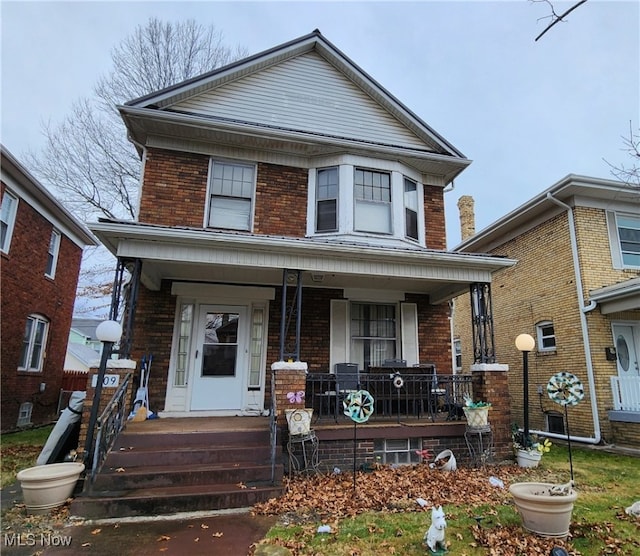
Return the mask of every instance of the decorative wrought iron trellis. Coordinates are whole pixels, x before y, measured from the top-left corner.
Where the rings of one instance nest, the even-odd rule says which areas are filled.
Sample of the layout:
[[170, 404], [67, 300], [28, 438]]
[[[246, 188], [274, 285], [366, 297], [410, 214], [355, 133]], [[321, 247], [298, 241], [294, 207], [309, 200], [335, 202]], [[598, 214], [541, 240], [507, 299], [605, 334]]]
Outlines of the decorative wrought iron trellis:
[[117, 348], [112, 351], [125, 359], [129, 358], [132, 345], [132, 335], [137, 303], [142, 263], [141, 259], [124, 259], [118, 258], [114, 278], [109, 319], [123, 323], [123, 334]]
[[[280, 334], [280, 361], [290, 360], [299, 361], [300, 353], [301, 307], [302, 307], [302, 279], [300, 270], [295, 270], [283, 269], [282, 304]], [[292, 323], [295, 319], [295, 331], [292, 331]]]
[[491, 297], [491, 289], [489, 283], [473, 283], [470, 287], [472, 326], [474, 357], [474, 363], [495, 363], [496, 359], [494, 339], [493, 319]]

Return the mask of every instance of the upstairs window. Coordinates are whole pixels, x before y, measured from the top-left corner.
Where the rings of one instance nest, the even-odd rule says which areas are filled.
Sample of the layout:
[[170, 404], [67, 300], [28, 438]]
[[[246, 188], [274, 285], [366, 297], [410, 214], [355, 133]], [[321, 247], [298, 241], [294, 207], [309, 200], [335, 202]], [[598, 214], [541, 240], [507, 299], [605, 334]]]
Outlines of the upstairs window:
[[8, 253], [14, 226], [17, 209], [18, 201], [17, 197], [5, 190], [2, 198], [2, 202], [0, 212], [0, 251], [4, 253]]
[[417, 184], [416, 182], [405, 177], [404, 180], [404, 197], [405, 219], [405, 234], [408, 239], [418, 240], [418, 203]]
[[30, 315], [27, 319], [23, 338], [22, 347], [18, 368], [21, 370], [37, 372], [42, 371], [42, 367], [44, 355], [44, 348], [46, 341], [49, 323], [45, 318], [38, 315]]
[[337, 231], [337, 226], [338, 186], [338, 168], [319, 169], [317, 173], [316, 198], [316, 232], [322, 232]]
[[556, 350], [556, 340], [554, 326], [551, 321], [545, 321], [537, 324], [536, 328], [537, 334], [537, 343], [539, 352], [547, 352]]
[[355, 204], [355, 229], [359, 231], [389, 234], [392, 232], [391, 209], [391, 173], [368, 170], [356, 168], [354, 178]]
[[47, 262], [46, 266], [45, 275], [50, 278], [54, 278], [56, 269], [61, 237], [60, 233], [53, 229], [50, 240], [47, 257]]
[[209, 210], [208, 226], [218, 228], [250, 231], [254, 190], [254, 180], [255, 170], [253, 166], [229, 163], [212, 162], [210, 191], [211, 195]]
[[616, 219], [617, 225], [617, 229], [623, 266], [640, 267], [640, 218], [628, 216], [617, 215]]

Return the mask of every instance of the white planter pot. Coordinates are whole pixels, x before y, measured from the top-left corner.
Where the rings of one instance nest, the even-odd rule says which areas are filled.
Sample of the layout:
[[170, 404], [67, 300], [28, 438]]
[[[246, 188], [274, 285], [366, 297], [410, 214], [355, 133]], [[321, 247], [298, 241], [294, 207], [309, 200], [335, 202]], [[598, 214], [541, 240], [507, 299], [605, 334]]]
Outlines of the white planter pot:
[[284, 411], [286, 416], [289, 432], [292, 435], [305, 435], [310, 433], [313, 410], [312, 408], [304, 408], [300, 409], [288, 409]]
[[84, 463], [74, 462], [67, 462], [37, 466], [22, 470], [17, 475], [17, 479], [21, 484], [25, 504], [29, 513], [36, 514], [43, 514], [63, 504], [71, 495], [78, 479], [85, 468]]
[[516, 456], [517, 462], [520, 467], [527, 468], [537, 468], [543, 454], [536, 450], [530, 451], [522, 449], [518, 449]]
[[556, 485], [549, 483], [531, 483], [515, 483], [510, 486], [509, 490], [514, 499], [516, 507], [522, 519], [524, 528], [541, 536], [555, 538], [565, 538], [569, 533], [570, 525], [574, 503], [578, 496], [576, 491], [572, 489], [568, 495], [550, 495], [550, 488]]

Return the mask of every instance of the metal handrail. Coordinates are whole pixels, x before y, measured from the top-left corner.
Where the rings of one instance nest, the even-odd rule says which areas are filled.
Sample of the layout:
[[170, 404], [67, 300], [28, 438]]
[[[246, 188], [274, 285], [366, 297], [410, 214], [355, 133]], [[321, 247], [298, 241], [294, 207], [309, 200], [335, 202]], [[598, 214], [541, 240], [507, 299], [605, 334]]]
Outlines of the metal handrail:
[[97, 420], [97, 431], [91, 470], [89, 474], [89, 481], [85, 484], [85, 488], [90, 488], [103, 465], [107, 455], [113, 446], [118, 435], [124, 429], [126, 422], [126, 394], [132, 377], [132, 373], [127, 373], [118, 389], [116, 391]]

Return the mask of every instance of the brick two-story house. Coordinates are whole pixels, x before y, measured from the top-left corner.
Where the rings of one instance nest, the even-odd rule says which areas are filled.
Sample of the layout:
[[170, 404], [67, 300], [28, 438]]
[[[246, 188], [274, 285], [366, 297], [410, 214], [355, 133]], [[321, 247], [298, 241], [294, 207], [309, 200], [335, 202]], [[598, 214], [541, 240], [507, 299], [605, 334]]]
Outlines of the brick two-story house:
[[2, 196], [0, 249], [1, 253], [1, 310], [2, 430], [10, 430], [27, 425], [44, 423], [56, 418], [56, 412], [83, 248], [98, 243], [88, 230], [61, 205], [25, 168], [3, 145], [1, 151], [1, 180]]
[[[636, 447], [640, 444], [640, 269], [640, 190], [616, 181], [569, 175], [478, 233], [474, 233], [472, 198], [464, 197], [459, 201], [463, 240], [454, 250], [461, 253], [483, 252], [518, 260], [515, 266], [495, 274], [492, 286], [495, 327], [495, 345], [500, 361], [510, 365], [509, 382], [513, 402], [512, 421], [523, 426], [523, 389], [522, 356], [513, 343], [517, 334], [527, 333], [534, 337], [537, 345], [529, 357], [529, 414], [531, 428], [552, 436], [563, 437], [565, 433], [563, 409], [546, 396], [546, 384], [553, 374], [564, 370], [575, 374], [585, 386], [585, 400], [569, 410], [570, 431], [576, 440], [591, 443], [611, 443]], [[473, 362], [472, 333], [468, 325], [468, 295], [455, 301], [455, 339], [459, 346], [459, 367], [464, 368]]]

